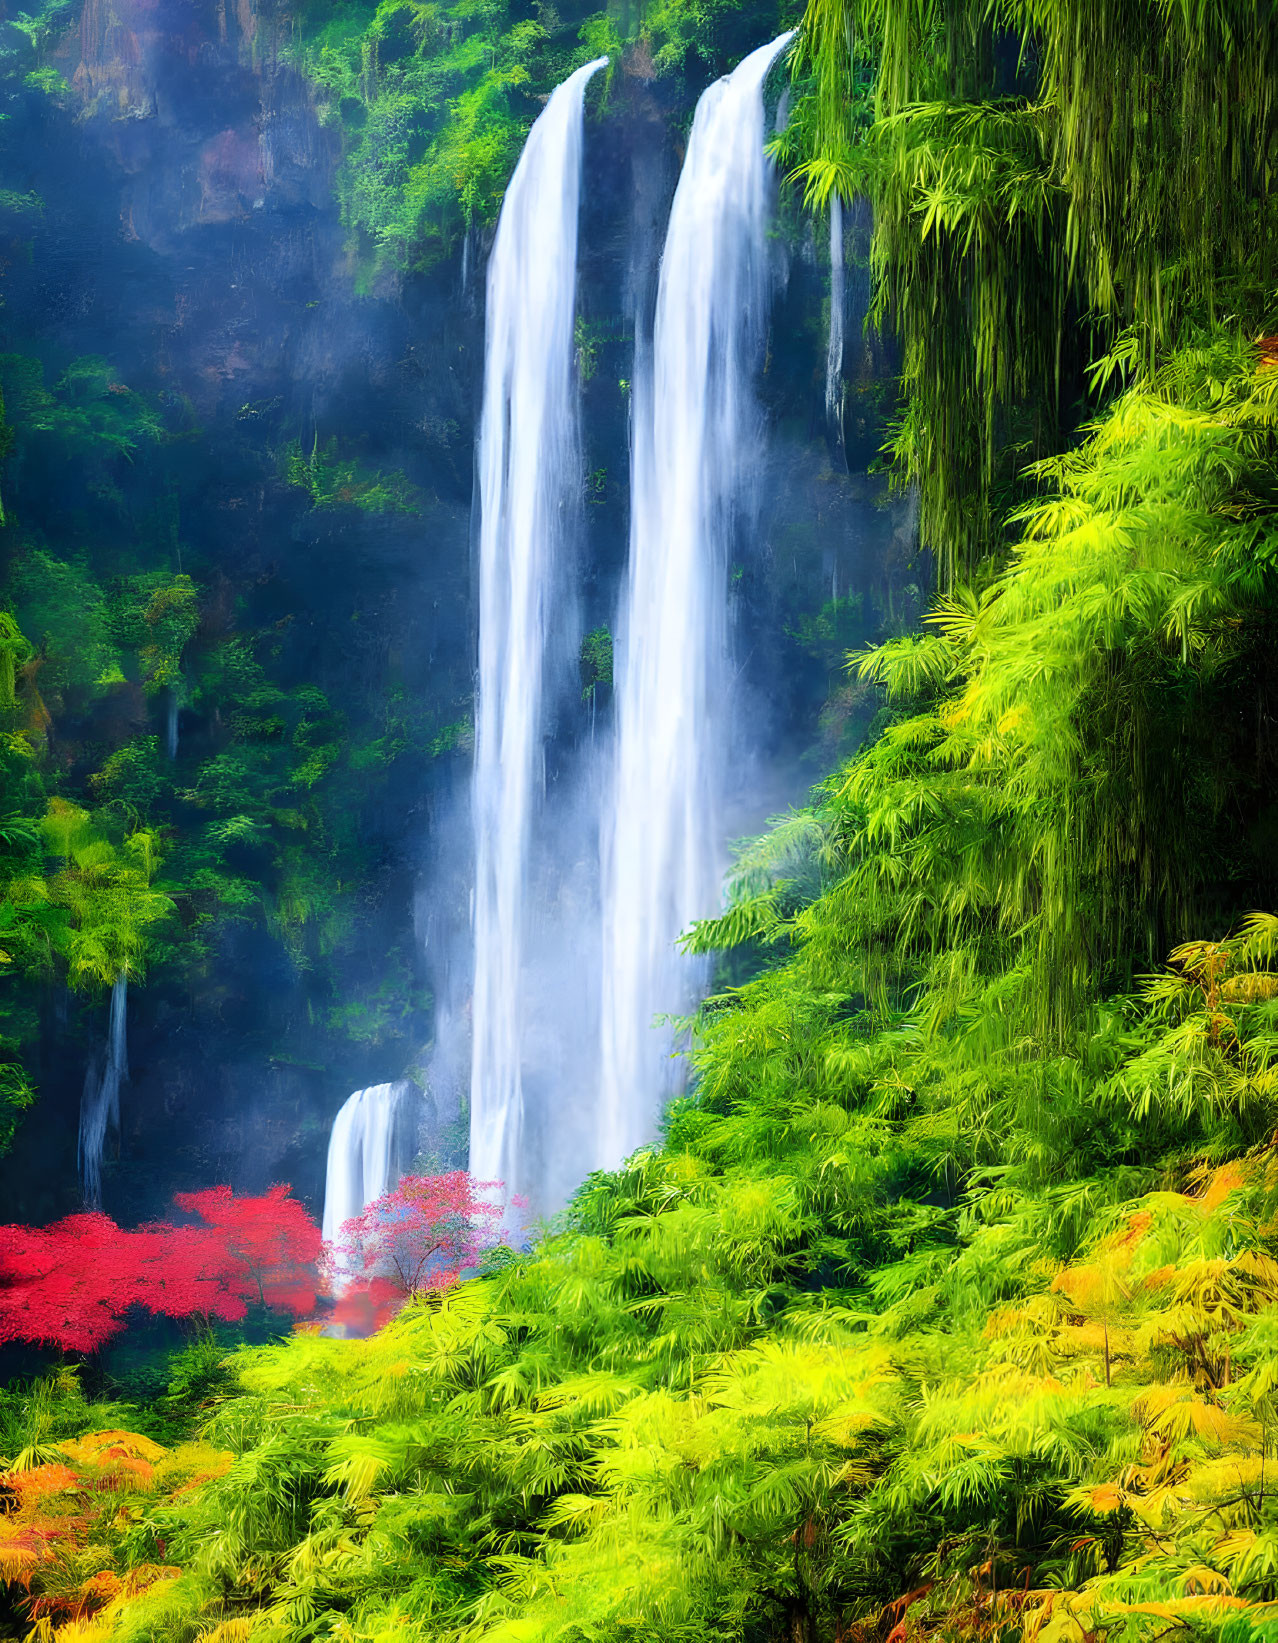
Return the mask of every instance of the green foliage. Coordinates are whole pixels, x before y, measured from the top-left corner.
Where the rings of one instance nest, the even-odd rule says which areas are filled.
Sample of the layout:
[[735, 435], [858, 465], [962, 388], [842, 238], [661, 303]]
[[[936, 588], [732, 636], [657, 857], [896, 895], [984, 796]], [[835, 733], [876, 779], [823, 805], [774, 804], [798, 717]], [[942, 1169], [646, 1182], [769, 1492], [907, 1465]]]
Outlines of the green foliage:
[[969, 573], [999, 544], [1002, 519], [1026, 451], [1043, 456], [1074, 417], [1083, 386], [1068, 333], [1081, 314], [1104, 350], [1126, 336], [1145, 371], [1199, 328], [1230, 312], [1250, 329], [1264, 323], [1275, 236], [1270, 177], [1278, 144], [1278, 52], [1262, 0], [1227, 0], [1203, 7], [1174, 0], [1016, 0], [993, 8], [941, 0], [905, 7], [876, 0], [811, 0], [797, 62], [806, 92], [786, 154], [814, 200], [866, 191], [874, 206], [875, 315], [900, 337], [906, 410], [892, 443], [901, 482], [920, 485], [923, 535], [950, 577]]
[[154, 884], [162, 855], [159, 838], [148, 829], [134, 829], [117, 845], [96, 828], [88, 813], [64, 800], [52, 799], [42, 825], [46, 851], [53, 859], [56, 870], [51, 878], [30, 880], [22, 889], [38, 904], [42, 900], [66, 916], [58, 938], [72, 985], [109, 987], [121, 974], [142, 976], [146, 964], [152, 927], [169, 918], [173, 911], [172, 899]]
[[8, 1467], [16, 1469], [24, 1456], [29, 1464], [37, 1464], [43, 1451], [54, 1446], [60, 1438], [78, 1436], [90, 1423], [89, 1407], [74, 1369], [65, 1368], [27, 1384], [15, 1382], [0, 1390], [0, 1456]]
[[[794, 132], [780, 145], [816, 200], [866, 187], [874, 198], [879, 307], [901, 334], [905, 409], [894, 441], [943, 572], [927, 628], [853, 657], [859, 688], [888, 700], [875, 736], [797, 811], [739, 850], [723, 914], [688, 933], [691, 951], [751, 957], [749, 978], [709, 999], [696, 1022], [691, 1092], [668, 1113], [662, 1144], [585, 1183], [560, 1225], [362, 1343], [305, 1335], [237, 1358], [242, 1391], [220, 1403], [208, 1430], [237, 1456], [229, 1473], [154, 1509], [141, 1530], [184, 1565], [162, 1612], [120, 1604], [104, 1637], [447, 1640], [516, 1643], [725, 1638], [743, 1643], [969, 1639], [974, 1643], [1150, 1643], [1179, 1633], [1235, 1643], [1272, 1627], [1278, 1516], [1264, 1477], [1275, 1407], [1274, 1320], [1278, 1313], [1278, 942], [1272, 850], [1277, 387], [1263, 267], [1274, 112], [1270, 39], [1241, 61], [1254, 6], [864, 5], [812, 0]], [[862, 610], [835, 601], [792, 636], [826, 670], [864, 637]], [[411, 57], [422, 15], [385, 11], [387, 61]], [[1067, 438], [1072, 382], [1095, 412]], [[1219, 234], [1190, 191], [1219, 191]]]
[[93, 489], [106, 501], [119, 502], [119, 491], [110, 468], [115, 458], [130, 458], [145, 446], [157, 443], [165, 436], [159, 411], [121, 381], [110, 362], [94, 356], [73, 360], [51, 391], [45, 384], [43, 366], [32, 358], [13, 354], [0, 357], [0, 377], [7, 411], [24, 442], [52, 442], [72, 460], [85, 465]]
[[453, 250], [468, 228], [493, 223], [528, 130], [550, 92], [579, 65], [605, 54], [612, 64], [591, 89], [590, 98], [608, 97], [616, 64], [628, 48], [637, 51], [646, 72], [718, 71], [776, 29], [777, 5], [723, 0], [668, 0], [649, 10], [625, 0], [600, 12], [579, 3], [530, 15], [507, 0], [378, 0], [313, 0], [306, 8], [291, 53], [315, 88], [321, 120], [340, 131], [343, 157], [338, 184], [345, 222], [365, 260], [366, 279], [382, 270], [427, 265]]
[[200, 621], [198, 589], [190, 576], [159, 571], [130, 578], [117, 602], [115, 626], [118, 637], [136, 651], [148, 693], [176, 689], [180, 681], [182, 655], [196, 633]]
[[354, 1043], [375, 1046], [401, 1036], [411, 1036], [414, 1015], [429, 1008], [430, 996], [415, 980], [401, 956], [396, 953], [390, 955], [377, 982], [370, 986], [351, 990], [332, 1005], [327, 1014], [329, 1026]]
[[726, 911], [718, 917], [697, 923], [680, 943], [687, 952], [706, 954], [754, 943], [773, 945], [787, 938], [790, 918], [824, 887], [825, 869], [831, 864], [830, 837], [822, 817], [809, 810], [771, 819], [767, 833], [738, 845], [735, 861], [727, 876], [725, 888]]
[[1236, 705], [1267, 676], [1275, 582], [1272, 487], [1274, 387], [1245, 342], [1220, 337], [1207, 348], [1179, 353], [1149, 388], [1132, 388], [1077, 449], [1035, 470], [1047, 494], [1013, 516], [1024, 536], [1004, 572], [980, 590], [960, 587], [936, 607], [932, 637], [894, 642], [862, 658], [860, 671], [926, 706], [893, 726], [844, 780], [840, 799], [858, 819], [846, 938], [906, 961], [967, 951], [972, 965], [1029, 964], [1042, 994], [1043, 1021], [1063, 1027], [1104, 973], [1105, 955], [1134, 951], [1150, 962], [1161, 944], [1190, 933], [1197, 909], [1231, 871], [1241, 885], [1265, 886], [1266, 869], [1231, 845], [1230, 801], [1264, 809], [1268, 754], [1227, 730]]
[[63, 560], [47, 550], [33, 546], [20, 554], [10, 571], [8, 582], [19, 623], [35, 647], [39, 660], [32, 679], [43, 705], [47, 698], [55, 709], [69, 697], [81, 699], [99, 689], [125, 681], [120, 655], [114, 640], [108, 599], [83, 560]]
[[36, 1101], [36, 1090], [16, 1052], [18, 1046], [10, 1039], [0, 1040], [5, 1055], [0, 1061], [0, 1153], [6, 1151], [11, 1144], [21, 1121], [21, 1115]]
[[792, 630], [791, 636], [803, 651], [819, 660], [830, 669], [841, 666], [848, 652], [857, 646], [864, 633], [864, 595], [854, 593], [827, 601], [818, 612], [804, 614]]
[[318, 437], [309, 456], [303, 454], [300, 443], [295, 441], [284, 449], [282, 462], [283, 474], [287, 482], [306, 491], [317, 508], [347, 506], [371, 513], [415, 513], [420, 511], [420, 502], [411, 486], [401, 474], [368, 473], [355, 458], [344, 460], [339, 459], [337, 439], [331, 439], [321, 450]]
[[[698, 1052], [699, 1096], [674, 1113], [665, 1147], [583, 1187], [566, 1227], [442, 1298], [415, 1305], [366, 1343], [304, 1335], [236, 1358], [240, 1387], [216, 1404], [206, 1435], [237, 1457], [221, 1478], [160, 1503], [139, 1527], [136, 1556], [159, 1544], [187, 1572], [171, 1593], [162, 1636], [186, 1637], [236, 1622], [285, 1643], [327, 1633], [424, 1639], [652, 1635], [823, 1639], [921, 1604], [914, 1622], [980, 1638], [1088, 1612], [1150, 1639], [1196, 1588], [1187, 1572], [1207, 1564], [1230, 1592], [1254, 1592], [1248, 1549], [1269, 1532], [1272, 1507], [1246, 1489], [1258, 1470], [1278, 1265], [1268, 1252], [1278, 1179], [1264, 1150], [1222, 1167], [1189, 1168], [1182, 1149], [1236, 1143], [1239, 1092], [1183, 1110], [1127, 1097], [1152, 1055], [1274, 1057], [1275, 920], [1264, 919], [1227, 943], [1184, 949], [1139, 1003], [1094, 1009], [1070, 1053], [1038, 1059], [994, 1033], [978, 1063], [969, 1022], [932, 1036], [903, 1027], [872, 1035], [837, 994], [813, 995], [802, 953], [707, 1011]], [[126, 1602], [104, 1637], [154, 1636]], [[808, 925], [841, 917], [829, 889], [807, 904]], [[1257, 1135], [1278, 1116], [1272, 1088], [1258, 1092]]]
[[[368, 843], [363, 820], [416, 765], [468, 746], [469, 726], [445, 694], [418, 701], [396, 683], [334, 702], [312, 684], [280, 681], [289, 619], [260, 631], [245, 622], [230, 582], [211, 591], [196, 565], [183, 570], [181, 446], [189, 434], [185, 407], [171, 399], [162, 410], [124, 385], [108, 363], [84, 358], [56, 371], [10, 354], [0, 361], [8, 420], [0, 429], [0, 456], [14, 453], [13, 480], [51, 486], [38, 531], [23, 510], [7, 520], [0, 629], [0, 1147], [7, 1148], [21, 1113], [34, 1100], [33, 1054], [45, 1028], [51, 985], [67, 981], [80, 1000], [72, 1007], [92, 1034], [102, 988], [126, 972], [134, 985], [200, 987], [232, 926], [250, 923], [312, 985], [296, 1034], [395, 1058], [419, 1047], [428, 1003], [404, 954], [388, 943], [390, 990], [344, 977], [370, 951], [366, 933], [388, 884], [383, 861]], [[401, 475], [374, 473], [332, 445], [289, 457], [312, 508], [408, 513], [424, 505]], [[286, 1059], [300, 1057], [298, 1044], [267, 1046]], [[68, 1021], [73, 1046], [82, 1021]]]
[[558, 26], [556, 40], [540, 22], [520, 18], [501, 3], [418, 4], [415, 0], [383, 0], [373, 9], [361, 4], [311, 7], [294, 53], [316, 89], [321, 119], [341, 130], [345, 157], [338, 185], [346, 223], [376, 266], [410, 263], [448, 249], [469, 222], [492, 220], [541, 95], [590, 55], [590, 45], [577, 42], [570, 18]]
[[601, 688], [611, 690], [613, 683], [614, 649], [612, 632], [605, 626], [599, 626], [586, 634], [581, 643], [579, 661], [583, 701], [594, 702]]
[[44, 4], [31, 11], [18, 12], [12, 22], [28, 39], [37, 52], [42, 53], [48, 50], [64, 32], [71, 20], [72, 0], [45, 0]]
[[227, 1349], [212, 1335], [194, 1340], [180, 1351], [171, 1355], [166, 1366], [167, 1380], [163, 1394], [156, 1400], [155, 1408], [162, 1421], [150, 1434], [160, 1442], [173, 1443], [189, 1437], [210, 1418], [221, 1400], [238, 1389]]
[[[562, 1643], [726, 1639], [733, 1643], [1078, 1643], [1269, 1637], [1278, 1590], [1278, 1508], [1268, 1485], [1278, 1337], [1278, 924], [1272, 848], [1278, 378], [1267, 310], [1273, 51], [1248, 4], [843, 5], [813, 0], [792, 153], [816, 199], [865, 185], [875, 197], [879, 304], [900, 329], [906, 409], [895, 440], [944, 569], [926, 629], [854, 656], [858, 687], [890, 702], [875, 736], [798, 810], [739, 848], [723, 914], [688, 933], [690, 950], [750, 957], [748, 978], [709, 999], [696, 1022], [691, 1092], [668, 1113], [661, 1144], [586, 1182], [560, 1223], [364, 1342], [303, 1333], [224, 1362], [211, 1347], [176, 1369], [169, 1397], [232, 1460], [133, 1503], [129, 1528], [102, 1535], [111, 1595], [60, 1628], [66, 1642]], [[236, 634], [182, 664], [228, 727], [216, 751], [192, 760], [179, 800], [204, 822], [163, 865], [208, 920], [260, 911], [301, 966], [350, 938], [330, 887], [345, 794], [413, 751], [442, 755], [466, 734], [389, 700], [377, 736], [352, 755], [340, 702], [270, 676], [270, 637]], [[340, 114], [394, 160], [366, 221], [460, 131], [468, 160], [501, 166], [498, 89], [513, 96], [527, 62], [549, 63], [558, 23], [387, 4], [330, 30]], [[10, 764], [13, 930], [72, 966], [85, 929], [149, 927], [157, 751], [132, 738], [101, 764], [102, 824], [31, 782], [33, 659], [57, 652], [58, 613], [43, 630], [13, 625]], [[840, 600], [795, 630], [795, 643], [827, 671], [864, 638], [862, 609]], [[457, 126], [417, 127], [428, 69], [470, 49]], [[29, 1448], [54, 1434], [38, 1392], [0, 1415]], [[1067, 438], [1061, 385], [1073, 380], [1095, 409]], [[584, 685], [605, 683], [606, 634], [582, 653]], [[103, 596], [102, 632], [124, 653], [131, 640]], [[35, 816], [54, 847], [48, 873], [28, 827]], [[1217, 191], [1218, 226], [1187, 190]], [[395, 995], [357, 1001], [372, 1023]], [[85, 671], [63, 693], [108, 690]]]

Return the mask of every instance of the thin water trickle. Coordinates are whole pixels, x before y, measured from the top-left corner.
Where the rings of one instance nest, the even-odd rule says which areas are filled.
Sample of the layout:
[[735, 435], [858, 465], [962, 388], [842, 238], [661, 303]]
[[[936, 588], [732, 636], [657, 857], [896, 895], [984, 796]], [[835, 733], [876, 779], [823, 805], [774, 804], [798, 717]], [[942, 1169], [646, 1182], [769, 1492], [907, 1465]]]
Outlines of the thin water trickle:
[[606, 57], [581, 67], [557, 89], [533, 126], [505, 197], [488, 270], [484, 391], [478, 452], [480, 627], [473, 806], [476, 868], [471, 1073], [470, 1170], [477, 1179], [502, 1181], [509, 1192], [537, 1190], [525, 1142], [525, 1072], [531, 1034], [545, 1029], [529, 997], [529, 970], [539, 957], [540, 937], [529, 928], [535, 869], [529, 846], [544, 796], [544, 753], [555, 698], [576, 664], [569, 551], [574, 501], [581, 489], [576, 387], [573, 371], [578, 218], [585, 87]]
[[177, 686], [172, 684], [169, 688], [166, 707], [166, 752], [170, 761], [176, 760], [179, 746], [179, 720], [180, 702]]
[[657, 1012], [681, 1014], [692, 1008], [705, 981], [705, 964], [677, 953], [676, 938], [695, 918], [713, 914], [719, 905], [723, 850], [723, 802], [730, 720], [727, 614], [729, 554], [747, 504], [760, 441], [754, 382], [763, 337], [768, 275], [766, 238], [772, 171], [764, 156], [764, 79], [791, 36], [787, 33], [746, 57], [734, 72], [709, 88], [699, 101], [668, 227], [660, 274], [650, 370], [635, 385], [630, 558], [618, 649], [616, 751], [611, 814], [605, 824], [601, 1094], [596, 1163], [612, 1166], [653, 1136], [659, 1110], [676, 1085], [669, 1031], [652, 1029]]
[[844, 347], [845, 294], [844, 231], [842, 199], [836, 191], [830, 198], [830, 314], [825, 391], [826, 414], [835, 436], [842, 438], [842, 374]]
[[127, 1054], [127, 974], [121, 971], [112, 987], [106, 1048], [100, 1068], [95, 1060], [87, 1070], [82, 1097], [77, 1149], [83, 1199], [87, 1209], [100, 1209], [102, 1201], [102, 1166], [108, 1129], [120, 1130], [120, 1086], [129, 1078]]

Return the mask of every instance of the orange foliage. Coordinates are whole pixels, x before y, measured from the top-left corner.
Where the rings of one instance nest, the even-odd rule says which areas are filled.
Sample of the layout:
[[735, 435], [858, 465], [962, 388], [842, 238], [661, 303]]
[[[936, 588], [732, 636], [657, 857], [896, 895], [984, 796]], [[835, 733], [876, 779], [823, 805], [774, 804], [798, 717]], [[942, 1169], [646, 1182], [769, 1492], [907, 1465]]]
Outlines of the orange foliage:
[[1210, 1212], [1220, 1207], [1229, 1194], [1245, 1183], [1250, 1172], [1244, 1160], [1235, 1160], [1207, 1173], [1205, 1186], [1197, 1201], [1204, 1211]]
[[62, 1451], [74, 1460], [92, 1461], [106, 1452], [131, 1457], [139, 1457], [151, 1462], [161, 1460], [167, 1451], [159, 1444], [143, 1435], [119, 1430], [104, 1430], [61, 1444]]
[[111, 1449], [103, 1455], [99, 1483], [101, 1487], [116, 1489], [133, 1489], [149, 1485], [154, 1476], [154, 1467], [146, 1460]]
[[0, 1579], [29, 1587], [32, 1575], [47, 1551], [47, 1541], [28, 1529], [15, 1535], [7, 1534], [0, 1540]]
[[6, 1486], [14, 1492], [24, 1504], [29, 1500], [40, 1501], [82, 1486], [80, 1476], [68, 1466], [59, 1462], [51, 1462], [24, 1471], [7, 1475], [4, 1480]]
[[[0, 1580], [25, 1590], [24, 1606], [35, 1628], [32, 1635], [53, 1637], [52, 1626], [88, 1621], [116, 1598], [133, 1596], [160, 1579], [177, 1577], [180, 1569], [148, 1564], [123, 1573], [112, 1567], [112, 1531], [119, 1520], [123, 1496], [146, 1497], [157, 1492], [156, 1467], [170, 1452], [143, 1435], [113, 1429], [60, 1443], [60, 1459], [0, 1476], [0, 1485], [9, 1491], [11, 1508], [0, 1521]], [[206, 1478], [217, 1474], [207, 1451], [179, 1452], [175, 1463], [181, 1472], [186, 1457], [204, 1459], [200, 1474]], [[86, 1564], [98, 1566], [80, 1579]]]

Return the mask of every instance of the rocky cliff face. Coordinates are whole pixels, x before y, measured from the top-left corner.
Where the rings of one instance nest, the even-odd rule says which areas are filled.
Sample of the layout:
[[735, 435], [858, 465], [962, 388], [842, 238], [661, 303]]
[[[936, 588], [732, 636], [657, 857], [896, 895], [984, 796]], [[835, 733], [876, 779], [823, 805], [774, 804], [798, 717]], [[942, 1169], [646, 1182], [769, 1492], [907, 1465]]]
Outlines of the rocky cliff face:
[[[315, 304], [341, 275], [342, 239], [332, 206], [332, 173], [338, 157], [334, 141], [317, 123], [305, 82], [280, 57], [282, 22], [260, 18], [255, 0], [86, 0], [78, 26], [70, 30], [54, 56], [78, 103], [77, 118], [118, 175], [121, 233], [161, 258], [172, 291], [166, 343], [171, 358], [186, 356], [183, 387], [206, 413], [247, 389], [282, 388], [293, 373], [289, 360]], [[272, 361], [288, 370], [272, 374]]]
[[[144, 564], [165, 495], [177, 496], [165, 534], [201, 589], [201, 645], [248, 633], [283, 688], [313, 683], [352, 724], [384, 713], [395, 692], [437, 704], [445, 722], [469, 693], [468, 523], [476, 306], [457, 302], [457, 269], [365, 298], [353, 290], [332, 179], [337, 150], [314, 116], [307, 86], [280, 56], [280, 25], [242, 0], [90, 0], [53, 55], [69, 90], [30, 98], [7, 127], [4, 186], [28, 189], [44, 203], [3, 256], [0, 352], [42, 356], [51, 385], [73, 359], [100, 355], [127, 386], [163, 407], [172, 432], [161, 453], [138, 452], [126, 494], [111, 505], [133, 512], [131, 559], [62, 507], [57, 473], [8, 465], [6, 499], [18, 528], [67, 556], [82, 554], [100, 582]], [[382, 1048], [328, 1023], [333, 985], [286, 955], [265, 917], [233, 922], [214, 939], [207, 977], [194, 996], [158, 967], [130, 995], [130, 1082], [123, 1093], [120, 1156], [107, 1159], [106, 1207], [126, 1221], [161, 1210], [174, 1188], [208, 1181], [292, 1179], [310, 1197], [320, 1194], [328, 1120], [352, 1087], [376, 1080]], [[59, 993], [48, 999], [35, 1076], [41, 1097], [0, 1175], [6, 1217], [43, 1221], [76, 1206], [75, 1123], [86, 1064], [102, 1027], [92, 1001]], [[384, 805], [370, 805], [359, 820], [369, 871], [361, 912], [375, 932], [354, 965], [341, 961], [336, 993], [380, 984], [390, 950], [413, 953], [412, 900], [428, 837], [436, 774], [426, 755]], [[419, 504], [413, 514], [366, 514], [351, 506], [320, 508], [284, 472], [283, 452], [321, 444], [358, 458], [368, 472], [403, 473]], [[98, 758], [130, 736], [164, 735], [160, 704], [121, 684], [87, 730], [56, 727], [64, 742], [89, 737]], [[185, 702], [180, 725], [184, 758], [215, 755], [228, 733], [218, 701]], [[406, 1034], [424, 1038], [430, 1022], [405, 1004]], [[0, 566], [14, 548], [14, 535], [0, 541]]]
[[85, 0], [78, 28], [71, 30], [56, 55], [89, 120], [139, 186], [132, 190], [126, 207], [128, 231], [150, 244], [165, 245], [192, 226], [234, 220], [271, 206], [301, 203], [321, 207], [328, 197], [334, 151], [314, 120], [304, 82], [280, 63], [279, 46], [284, 26], [277, 18], [263, 25], [254, 0]]

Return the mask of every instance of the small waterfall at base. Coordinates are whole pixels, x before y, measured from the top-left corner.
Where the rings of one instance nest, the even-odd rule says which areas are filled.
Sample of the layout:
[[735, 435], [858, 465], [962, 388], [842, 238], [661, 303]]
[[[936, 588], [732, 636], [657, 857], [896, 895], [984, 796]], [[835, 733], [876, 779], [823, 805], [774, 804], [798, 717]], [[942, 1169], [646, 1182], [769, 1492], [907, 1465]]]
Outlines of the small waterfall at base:
[[101, 1065], [94, 1059], [87, 1070], [81, 1104], [77, 1152], [83, 1199], [87, 1208], [100, 1210], [102, 1199], [102, 1165], [108, 1128], [118, 1131], [120, 1122], [119, 1092], [122, 1083], [128, 1080], [126, 1031], [127, 1023], [127, 974], [121, 971], [112, 987], [106, 1047]]
[[653, 1135], [658, 1112], [673, 1088], [670, 1033], [652, 1030], [654, 1014], [687, 1012], [704, 982], [704, 965], [676, 953], [676, 937], [694, 919], [718, 907], [723, 845], [721, 812], [730, 728], [727, 617], [729, 549], [746, 504], [760, 440], [752, 381], [762, 339], [768, 264], [765, 242], [771, 172], [764, 155], [763, 83], [770, 67], [790, 38], [788, 33], [751, 54], [700, 98], [671, 213], [658, 285], [650, 380], [636, 385], [630, 557], [617, 670], [617, 739], [611, 824], [604, 861], [602, 1075], [597, 1164], [614, 1165]]
[[838, 192], [830, 195], [830, 313], [825, 390], [826, 415], [835, 436], [841, 440], [842, 428], [842, 376], [844, 345], [845, 299], [844, 227], [842, 201]]
[[380, 1084], [352, 1093], [334, 1119], [328, 1148], [322, 1230], [325, 1243], [334, 1244], [345, 1221], [360, 1214], [368, 1204], [397, 1185], [410, 1152], [410, 1137], [405, 1134], [405, 1099], [412, 1087], [406, 1082]]
[[[490, 260], [487, 289], [484, 393], [478, 449], [479, 535], [479, 656], [473, 808], [476, 871], [469, 1170], [479, 1180], [501, 1181], [508, 1192], [542, 1191], [545, 1176], [526, 1157], [524, 1110], [530, 1034], [547, 1026], [529, 996], [529, 970], [550, 947], [546, 933], [532, 928], [529, 893], [542, 861], [529, 847], [545, 794], [545, 752], [554, 712], [574, 682], [577, 635], [568, 559], [574, 507], [582, 486], [573, 362], [579, 196], [586, 84], [606, 57], [580, 68], [555, 91], [531, 130], [505, 197]], [[566, 1034], [583, 1031], [574, 1001], [560, 997], [554, 1008]]]

